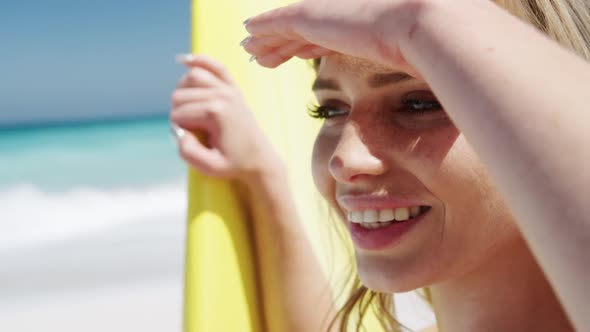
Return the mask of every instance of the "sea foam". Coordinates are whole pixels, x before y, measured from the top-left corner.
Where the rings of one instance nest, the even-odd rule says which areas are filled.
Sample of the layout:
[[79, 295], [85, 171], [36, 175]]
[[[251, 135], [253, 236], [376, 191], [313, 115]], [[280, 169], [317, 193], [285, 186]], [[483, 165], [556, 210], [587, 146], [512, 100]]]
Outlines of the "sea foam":
[[57, 193], [44, 191], [34, 185], [24, 184], [0, 188], [0, 222], [2, 230], [0, 234], [0, 251], [26, 247], [38, 246], [87, 234], [126, 224], [158, 219], [176, 220], [182, 222], [187, 208], [186, 187], [183, 179], [177, 181], [152, 185], [141, 188], [113, 189], [108, 190], [88, 187], [80, 187]]

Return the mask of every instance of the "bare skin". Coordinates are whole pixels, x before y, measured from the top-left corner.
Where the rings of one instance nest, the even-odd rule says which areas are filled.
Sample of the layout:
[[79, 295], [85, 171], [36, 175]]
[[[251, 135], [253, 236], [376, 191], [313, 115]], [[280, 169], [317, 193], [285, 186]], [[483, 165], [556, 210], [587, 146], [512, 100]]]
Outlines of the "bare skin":
[[[262, 285], [262, 302], [266, 313], [264, 322], [266, 331], [325, 331], [325, 319], [333, 308], [328, 284], [308, 242], [301, 224], [290, 192], [286, 168], [259, 127], [236, 85], [223, 65], [209, 57], [188, 55], [183, 62], [189, 70], [181, 79], [172, 97], [171, 121], [187, 131], [178, 141], [180, 155], [191, 166], [209, 176], [233, 180], [246, 199], [248, 209], [256, 223], [253, 228]], [[203, 136], [200, 140], [194, 135], [196, 131]]]
[[[340, 1], [316, 0], [307, 1], [251, 19], [246, 27], [253, 36], [244, 45], [262, 66], [275, 67], [295, 56], [306, 58], [323, 57], [319, 76], [337, 81], [339, 90], [316, 91], [320, 102], [335, 98], [348, 108], [345, 119], [333, 118], [316, 145], [314, 175], [320, 191], [345, 218], [346, 209], [337, 202], [338, 193], [357, 191], [370, 194], [411, 195], [432, 207], [432, 213], [397, 246], [378, 253], [357, 249], [358, 268], [364, 283], [374, 289], [397, 291], [430, 285], [440, 331], [556, 331], [583, 330], [590, 322], [586, 312], [588, 293], [590, 230], [587, 217], [590, 208], [583, 202], [590, 176], [583, 166], [590, 157], [588, 149], [590, 127], [584, 101], [590, 76], [589, 65], [497, 8], [490, 1], [474, 0], [439, 1], [435, 0]], [[274, 186], [268, 177], [277, 177], [282, 167], [264, 144], [249, 146], [263, 163], [246, 161], [232, 144], [259, 142], [256, 130], [250, 132], [253, 142], [236, 138], [224, 117], [212, 116], [205, 123], [186, 114], [201, 114], [199, 109], [176, 106], [171, 118], [187, 129], [208, 130], [213, 138], [208, 149], [189, 135], [180, 140], [181, 155], [192, 165], [211, 175], [231, 177], [269, 197], [269, 205], [251, 208], [286, 238], [303, 233], [280, 221], [293, 210], [284, 191], [287, 185]], [[313, 296], [326, 284], [310, 253], [287, 244], [263, 266], [278, 279], [267, 281], [276, 290], [303, 297], [281, 303], [294, 331], [317, 330], [318, 314], [331, 308], [329, 301], [317, 302]], [[378, 101], [400, 102], [403, 92], [432, 89], [450, 120], [445, 123], [439, 113], [425, 123], [397, 115], [385, 122]], [[367, 75], [395, 71], [406, 72], [421, 79], [401, 87], [374, 90], [364, 83]], [[352, 56], [374, 64], [356, 72], [344, 65]], [[240, 100], [233, 91], [222, 99], [226, 106]], [[293, 275], [294, 271], [308, 271], [309, 278], [300, 283]], [[217, 102], [213, 115], [224, 113]], [[479, 33], [466, 34], [466, 27]], [[547, 84], [546, 76], [558, 84]], [[262, 240], [271, 236], [259, 233]]]
[[[388, 76], [391, 70], [354, 58], [333, 55], [323, 58], [320, 64], [315, 89], [319, 103], [335, 116], [328, 115], [317, 138], [313, 158], [313, 168], [316, 185], [325, 198], [339, 211], [344, 222], [348, 224], [347, 212], [354, 207], [354, 200], [364, 203], [368, 198], [378, 207], [383, 199], [418, 202], [431, 207], [430, 214], [398, 243], [377, 249], [367, 249], [355, 242], [357, 266], [362, 282], [372, 289], [384, 292], [402, 292], [425, 286], [430, 287], [439, 324], [442, 331], [516, 331], [529, 330], [542, 331], [571, 330], [562, 309], [517, 228], [509, 209], [491, 182], [486, 170], [464, 137], [453, 124], [444, 110], [437, 106], [423, 108], [418, 112], [402, 102], [408, 95], [420, 102], [433, 101], [433, 95], [424, 81], [396, 76]], [[375, 77], [390, 77], [377, 86]], [[547, 321], [539, 321], [536, 317], [548, 317]], [[348, 203], [343, 203], [342, 197], [348, 197]]]
[[[475, 0], [441, 1], [341, 1], [329, 10], [323, 10], [331, 1], [316, 0], [303, 2], [253, 18], [246, 27], [253, 37], [243, 45], [264, 66], [275, 67], [294, 56], [309, 58], [344, 53], [422, 78], [438, 97], [446, 112], [489, 174], [489, 178], [513, 216], [514, 230], [494, 229], [503, 234], [495, 250], [479, 250], [488, 265], [445, 270], [435, 267], [431, 276], [423, 271], [423, 282], [432, 281], [435, 308], [442, 331], [505, 330], [572, 330], [569, 320], [579, 331], [590, 325], [590, 316], [585, 313], [590, 293], [585, 281], [590, 277], [590, 224], [586, 216], [590, 214], [590, 206], [584, 202], [590, 182], [590, 173], [583, 167], [590, 158], [590, 151], [584, 147], [589, 143], [590, 125], [583, 96], [588, 96], [585, 82], [590, 82], [590, 66], [581, 59], [562, 49], [542, 35], [496, 7], [492, 2]], [[337, 134], [332, 148], [322, 145], [328, 156], [322, 163], [331, 173], [333, 189], [328, 188], [323, 192], [338, 210], [335, 193], [345, 185], [374, 190], [369, 172], [383, 172], [380, 163], [403, 160], [392, 155], [383, 158], [359, 133], [363, 133], [362, 123], [372, 117], [358, 105], [369, 93], [361, 94], [357, 89], [340, 89], [338, 99], [345, 99], [350, 111]], [[364, 280], [381, 288], [385, 286], [384, 265], [377, 264], [372, 255], [361, 252], [356, 254], [360, 266], [366, 262]], [[334, 155], [343, 160], [350, 149], [355, 156], [353, 166], [329, 169]], [[489, 294], [503, 294], [506, 283], [514, 284], [519, 293], [511, 293], [511, 300]], [[413, 174], [398, 164], [408, 175], [402, 181], [418, 183], [421, 174]], [[416, 194], [436, 207], [436, 202], [425, 190]], [[421, 233], [417, 228], [412, 236], [429, 236], [424, 222]], [[408, 235], [405, 254], [416, 248]], [[344, 86], [342, 73], [331, 73]], [[465, 34], [465, 28], [477, 30], [478, 34]], [[403, 276], [389, 275], [397, 281], [404, 281]], [[367, 163], [358, 162], [358, 155], [366, 157]], [[548, 86], [546, 77], [559, 84]], [[347, 137], [347, 145], [342, 145], [341, 136]], [[349, 177], [344, 171], [362, 177]], [[385, 258], [399, 253], [392, 250]], [[424, 271], [427, 266], [411, 267]], [[525, 274], [514, 273], [515, 267]], [[565, 150], [577, 152], [563, 155]], [[465, 267], [471, 259], [464, 258]], [[537, 298], [536, 306], [529, 302]]]

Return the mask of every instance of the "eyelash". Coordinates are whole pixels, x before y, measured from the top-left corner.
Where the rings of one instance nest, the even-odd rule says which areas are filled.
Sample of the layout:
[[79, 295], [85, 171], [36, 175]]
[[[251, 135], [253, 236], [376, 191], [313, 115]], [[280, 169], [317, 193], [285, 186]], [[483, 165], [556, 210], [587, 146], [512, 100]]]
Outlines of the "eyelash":
[[[413, 116], [420, 116], [429, 113], [433, 113], [442, 110], [442, 106], [436, 99], [432, 100], [408, 99], [401, 101], [405, 108], [399, 108], [397, 111]], [[324, 105], [313, 105], [308, 108], [308, 113], [312, 118], [321, 119], [328, 119], [348, 114], [349, 111], [336, 106]], [[416, 107], [419, 103], [425, 105], [418, 108], [411, 108]]]
[[313, 105], [308, 108], [308, 113], [310, 117], [318, 119], [327, 119], [343, 115], [347, 115], [348, 111], [339, 107], [332, 106], [326, 105]]
[[[402, 102], [405, 108], [398, 109], [401, 112], [417, 116], [422, 115], [428, 113], [433, 113], [442, 110], [442, 105], [435, 99], [428, 100], [412, 99], [408, 98]], [[425, 105], [418, 108], [411, 109], [410, 107], [416, 107], [418, 103]]]

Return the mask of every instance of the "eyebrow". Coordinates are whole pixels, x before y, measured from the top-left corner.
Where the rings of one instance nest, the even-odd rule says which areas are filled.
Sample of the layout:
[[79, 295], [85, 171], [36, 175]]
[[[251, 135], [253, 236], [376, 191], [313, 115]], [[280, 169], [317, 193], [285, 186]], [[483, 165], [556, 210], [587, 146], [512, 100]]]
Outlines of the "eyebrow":
[[368, 83], [371, 88], [379, 88], [387, 85], [391, 85], [403, 82], [409, 80], [413, 80], [414, 78], [406, 73], [400, 72], [389, 72], [391, 73], [376, 74], [369, 78]]
[[314, 82], [312, 86], [312, 91], [323, 90], [340, 90], [340, 86], [337, 84], [335, 80], [329, 79], [325, 79], [317, 78]]
[[[416, 78], [402, 72], [391, 72], [389, 73], [383, 73], [375, 74], [367, 80], [369, 87], [374, 88], [380, 88], [388, 85], [392, 85], [400, 83], [408, 80], [412, 80]], [[323, 90], [340, 90], [340, 87], [336, 81], [331, 79], [325, 79], [317, 78], [314, 82], [312, 86], [312, 91]]]

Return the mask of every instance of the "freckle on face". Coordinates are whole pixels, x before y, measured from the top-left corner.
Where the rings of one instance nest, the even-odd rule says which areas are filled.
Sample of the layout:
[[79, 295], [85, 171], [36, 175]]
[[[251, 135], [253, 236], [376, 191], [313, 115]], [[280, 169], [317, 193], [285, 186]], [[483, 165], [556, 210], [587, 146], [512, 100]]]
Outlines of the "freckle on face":
[[[359, 142], [367, 145], [367, 150], [387, 164], [387, 171], [362, 190], [395, 194], [403, 190], [423, 194], [435, 206], [436, 217], [427, 229], [415, 238], [403, 253], [392, 251], [377, 255], [370, 255], [357, 251], [357, 264], [366, 284], [392, 291], [420, 287], [455, 276], [489, 260], [493, 253], [520, 236], [507, 209], [477, 157], [458, 130], [452, 124], [421, 130], [403, 130], [387, 119], [387, 112], [376, 107], [380, 101], [367, 88], [359, 83], [359, 77], [366, 77], [374, 67], [351, 61], [338, 62], [336, 57], [322, 63], [322, 74], [337, 81], [344, 90], [333, 95], [359, 107], [364, 107], [365, 113], [357, 113], [349, 118], [358, 126]], [[329, 159], [339, 142], [339, 137], [328, 131], [322, 131], [316, 141], [313, 158], [313, 174], [316, 185], [324, 197], [342, 214], [334, 199], [335, 194], [342, 186], [328, 172]], [[358, 106], [361, 98], [369, 106]]]

